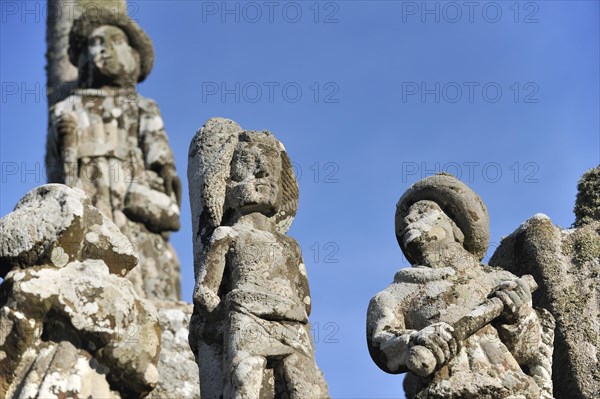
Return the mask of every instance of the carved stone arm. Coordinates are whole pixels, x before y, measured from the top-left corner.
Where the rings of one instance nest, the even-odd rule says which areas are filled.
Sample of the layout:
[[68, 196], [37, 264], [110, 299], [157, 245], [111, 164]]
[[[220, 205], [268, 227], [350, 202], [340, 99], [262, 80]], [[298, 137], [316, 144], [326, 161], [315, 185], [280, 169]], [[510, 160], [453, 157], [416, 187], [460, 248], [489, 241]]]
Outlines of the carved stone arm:
[[164, 124], [157, 105], [154, 101], [148, 99], [140, 98], [140, 118], [139, 133], [140, 145], [144, 154], [144, 159], [146, 168], [154, 170], [167, 166], [175, 166], [174, 156], [168, 142], [168, 138], [164, 128]]
[[146, 169], [155, 171], [164, 180], [164, 190], [167, 195], [174, 195], [179, 207], [181, 204], [181, 181], [175, 170], [175, 160], [164, 128], [164, 124], [157, 105], [154, 101], [140, 98], [140, 107], [139, 144], [142, 150]]
[[288, 241], [292, 247], [296, 258], [296, 262], [300, 270], [298, 276], [298, 282], [297, 286], [299, 299], [305, 304], [306, 315], [310, 317], [312, 306], [311, 308], [310, 291], [306, 269], [303, 258], [302, 254], [301, 249], [297, 241], [292, 238], [288, 238]]
[[388, 292], [384, 291], [374, 297], [369, 304], [367, 320], [367, 339], [370, 354], [375, 363], [383, 370], [389, 373], [395, 374], [402, 373], [409, 371], [406, 365], [409, 351], [409, 343], [411, 339], [418, 331], [405, 328], [405, 321], [398, 302], [398, 298]]

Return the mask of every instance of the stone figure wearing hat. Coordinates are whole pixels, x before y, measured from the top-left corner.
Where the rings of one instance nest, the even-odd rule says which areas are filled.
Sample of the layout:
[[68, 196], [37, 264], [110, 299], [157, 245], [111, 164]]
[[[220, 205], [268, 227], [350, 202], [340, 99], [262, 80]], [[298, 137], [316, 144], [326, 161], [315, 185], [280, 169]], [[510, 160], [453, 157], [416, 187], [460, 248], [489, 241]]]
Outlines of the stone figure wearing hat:
[[400, 247], [412, 266], [396, 272], [393, 283], [371, 300], [367, 317], [367, 340], [371, 357], [380, 368], [389, 373], [406, 373], [404, 388], [408, 398], [552, 398], [551, 366], [554, 320], [547, 310], [531, 308], [531, 291], [536, 288], [533, 279], [520, 278], [507, 271], [480, 263], [486, 252], [489, 239], [489, 219], [486, 207], [479, 196], [452, 175], [439, 174], [424, 179], [411, 186], [398, 202], [396, 214], [396, 234]]
[[268, 131], [244, 131], [234, 121], [213, 117], [198, 131], [190, 146], [188, 170], [194, 239], [194, 260], [196, 283], [194, 294], [194, 312], [190, 326], [190, 344], [199, 364], [202, 398], [267, 398], [271, 397], [312, 398], [328, 398], [327, 387], [314, 359], [314, 349], [308, 320], [311, 310], [311, 301], [306, 271], [298, 243], [285, 234], [290, 226], [298, 206], [298, 188], [290, 161], [282, 144]]
[[125, 15], [102, 12], [75, 20], [69, 35], [69, 59], [79, 70], [79, 85], [69, 97], [53, 106], [50, 111], [50, 126], [47, 143], [46, 164], [49, 182], [66, 184], [81, 189], [92, 198], [94, 205], [114, 221], [131, 240], [140, 256], [140, 263], [128, 276], [140, 294], [151, 299], [180, 299], [178, 259], [168, 241], [169, 232], [178, 230], [181, 183], [176, 173], [174, 159], [157, 105], [153, 101], [138, 94], [136, 84], [144, 80], [151, 70], [154, 57], [152, 44], [145, 32]]

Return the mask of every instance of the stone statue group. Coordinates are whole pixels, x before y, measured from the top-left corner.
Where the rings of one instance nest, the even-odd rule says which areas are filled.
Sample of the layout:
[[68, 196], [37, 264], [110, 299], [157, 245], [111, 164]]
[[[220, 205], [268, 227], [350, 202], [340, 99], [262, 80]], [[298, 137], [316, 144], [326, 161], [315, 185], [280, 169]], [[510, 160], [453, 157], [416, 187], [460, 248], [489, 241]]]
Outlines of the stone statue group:
[[[543, 307], [544, 299], [557, 301], [541, 270], [503, 267], [502, 260], [519, 264], [516, 249], [496, 256], [496, 267], [481, 263], [489, 244], [489, 216], [481, 197], [451, 174], [438, 174], [414, 183], [398, 200], [395, 218], [397, 241], [412, 267], [399, 270], [388, 287], [373, 297], [368, 307], [366, 327], [368, 348], [374, 363], [386, 373], [405, 373], [404, 386], [407, 398], [554, 398], [553, 360], [555, 333], [566, 317], [558, 306]], [[298, 186], [285, 147], [268, 131], [246, 131], [230, 119], [212, 118], [196, 133], [189, 148], [188, 179], [192, 216], [195, 284], [188, 342], [198, 364], [201, 398], [327, 398], [329, 390], [315, 361], [309, 321], [312, 305], [307, 273], [297, 241], [286, 235], [298, 208]], [[12, 250], [11, 243], [2, 242], [2, 274], [3, 279], [0, 342], [0, 388], [6, 397], [27, 398], [15, 370], [26, 365], [24, 351], [18, 356], [7, 353], [50, 337], [48, 322], [41, 321], [24, 345], [11, 334], [21, 315], [35, 320], [49, 320], [54, 312], [72, 321], [82, 316], [57, 302], [50, 305], [35, 295], [25, 295], [21, 284], [41, 277], [23, 272], [63, 257], [65, 265], [77, 258], [85, 266], [85, 249], [94, 243], [93, 230], [113, 229], [130, 242], [139, 263], [125, 267], [118, 279], [126, 275], [140, 299], [179, 300], [179, 262], [168, 240], [169, 232], [179, 230], [181, 184], [157, 105], [137, 93], [134, 86], [149, 74], [153, 63], [152, 43], [145, 33], [127, 17], [101, 13], [92, 18], [83, 16], [74, 21], [69, 37], [68, 60], [79, 69], [78, 88], [51, 108], [46, 160], [50, 181], [82, 190], [87, 196], [86, 221], [80, 228], [86, 238], [74, 251], [57, 253], [48, 239], [43, 250]], [[80, 329], [76, 346], [109, 368], [107, 380], [115, 397], [144, 397], [157, 384], [156, 353], [150, 350], [130, 358], [126, 347], [115, 344], [99, 326]], [[80, 193], [60, 186], [48, 187], [31, 195], [39, 202], [47, 198], [61, 204]], [[142, 327], [153, 337], [151, 309], [138, 305]], [[8, 220], [31, 201], [22, 203], [1, 223], [13, 234], [21, 234]], [[47, 295], [82, 300], [76, 292], [69, 296], [49, 283]], [[598, 388], [598, 380], [578, 381], [573, 382], [582, 391]], [[593, 208], [587, 215], [596, 227], [598, 210]], [[586, 267], [597, 267], [599, 256], [592, 256]], [[597, 183], [589, 189], [594, 197], [599, 191]], [[599, 351], [597, 335], [589, 339]], [[101, 273], [80, 268], [81, 273]], [[572, 361], [570, 352], [560, 357]]]

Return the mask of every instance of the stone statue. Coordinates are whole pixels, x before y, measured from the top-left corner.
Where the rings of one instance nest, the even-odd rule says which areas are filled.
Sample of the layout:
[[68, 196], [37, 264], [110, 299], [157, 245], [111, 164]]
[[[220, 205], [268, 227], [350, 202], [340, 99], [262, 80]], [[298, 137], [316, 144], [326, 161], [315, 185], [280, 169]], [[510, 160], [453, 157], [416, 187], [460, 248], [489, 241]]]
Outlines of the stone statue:
[[380, 368], [389, 373], [406, 373], [404, 387], [408, 398], [552, 398], [551, 366], [554, 320], [547, 310], [531, 308], [531, 291], [537, 287], [531, 276], [520, 278], [507, 271], [480, 263], [486, 252], [489, 239], [489, 216], [481, 198], [468, 187], [450, 174], [439, 174], [424, 179], [411, 186], [398, 202], [396, 214], [396, 235], [401, 248], [413, 267], [397, 271], [392, 284], [370, 301], [367, 318], [367, 340], [371, 357]]
[[59, 184], [49, 184], [34, 189], [19, 202], [13, 211], [0, 220], [0, 276], [4, 279], [0, 285], [0, 398], [13, 399], [40, 398], [144, 398], [159, 382], [158, 368], [161, 333], [156, 309], [150, 301], [140, 298], [124, 275], [136, 265], [138, 260], [127, 239], [112, 221], [91, 204], [91, 200], [82, 191]]
[[49, 132], [47, 143], [46, 163], [49, 182], [63, 183], [81, 189], [92, 198], [93, 204], [112, 220], [131, 241], [139, 252], [140, 264], [128, 275], [139, 293], [147, 298], [176, 300], [180, 298], [179, 265], [175, 252], [168, 241], [169, 232], [178, 230], [181, 184], [175, 170], [175, 164], [157, 105], [137, 93], [135, 85], [149, 75], [153, 62], [153, 49], [151, 41], [142, 29], [122, 13], [104, 12], [84, 15], [74, 21], [69, 38], [69, 56], [71, 63], [78, 67], [79, 79], [78, 86], [69, 97], [55, 104], [50, 110]]
[[209, 120], [193, 139], [190, 147], [188, 171], [193, 223], [195, 271], [194, 312], [190, 326], [190, 344], [199, 364], [201, 396], [209, 398], [265, 398], [278, 397], [301, 398], [328, 398], [327, 386], [314, 360], [314, 350], [308, 318], [311, 310], [311, 301], [306, 271], [298, 243], [286, 235], [298, 206], [298, 188], [290, 161], [282, 144], [269, 132], [244, 131], [234, 121], [218, 118]]
[[533, 294], [533, 305], [547, 308], [556, 319], [556, 336], [554, 348], [552, 377], [555, 397], [577, 399], [600, 398], [600, 278], [600, 182], [600, 164], [585, 173], [579, 181], [577, 197], [575, 203], [575, 222], [571, 229], [563, 229], [553, 224], [550, 218], [543, 214], [537, 214], [528, 219], [511, 234], [504, 238], [490, 260], [490, 264], [503, 268], [517, 274], [529, 273], [534, 276], [541, 288]]

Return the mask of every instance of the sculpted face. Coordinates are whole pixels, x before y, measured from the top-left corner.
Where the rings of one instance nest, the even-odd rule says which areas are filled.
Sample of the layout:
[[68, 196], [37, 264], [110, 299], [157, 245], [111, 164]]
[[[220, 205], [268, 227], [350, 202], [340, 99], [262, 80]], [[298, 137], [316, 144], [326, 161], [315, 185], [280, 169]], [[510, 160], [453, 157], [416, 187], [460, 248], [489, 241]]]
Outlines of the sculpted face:
[[90, 77], [93, 83], [89, 86], [98, 87], [105, 85], [122, 86], [135, 83], [140, 72], [140, 68], [139, 55], [129, 44], [127, 36], [121, 29], [114, 26], [103, 25], [94, 30], [88, 39], [87, 63], [90, 70]]
[[231, 166], [231, 179], [228, 184], [226, 201], [229, 208], [238, 209], [244, 214], [255, 212], [260, 212], [268, 216], [274, 215], [277, 211], [280, 187], [282, 167], [281, 154], [274, 139], [257, 134], [249, 134], [241, 137], [234, 154]]
[[405, 227], [402, 232], [402, 237], [405, 248], [413, 259], [421, 261], [429, 255], [439, 251], [450, 243], [458, 242], [462, 244], [464, 240], [464, 236], [454, 223], [442, 210], [436, 202], [424, 200], [416, 203], [411, 206], [408, 213], [404, 219], [404, 223]]

